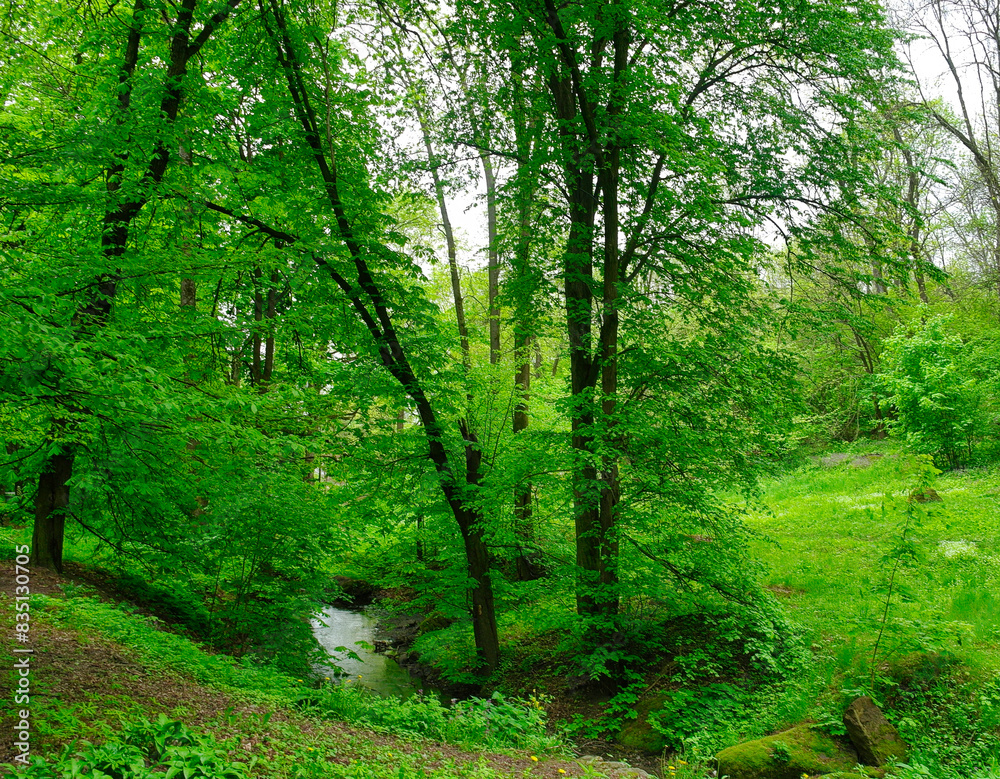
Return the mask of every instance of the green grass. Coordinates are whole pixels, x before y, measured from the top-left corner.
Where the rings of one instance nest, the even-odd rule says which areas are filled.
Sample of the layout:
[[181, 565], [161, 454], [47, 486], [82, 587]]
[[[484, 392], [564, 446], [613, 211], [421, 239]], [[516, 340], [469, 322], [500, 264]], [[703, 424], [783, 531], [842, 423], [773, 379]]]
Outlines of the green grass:
[[[340, 777], [344, 779], [460, 779], [597, 775], [590, 769], [565, 760], [565, 746], [545, 732], [544, 711], [498, 695], [487, 701], [473, 699], [446, 710], [436, 698], [400, 700], [380, 697], [359, 686], [291, 678], [273, 668], [210, 653], [187, 638], [163, 630], [159, 620], [85, 595], [77, 588], [77, 595], [65, 598], [32, 595], [32, 622], [38, 649], [44, 659], [35, 674], [31, 712], [34, 764], [24, 772], [25, 779], [74, 779], [85, 776], [119, 779], [178, 774], [193, 779], [245, 779], [248, 775], [277, 779]], [[152, 756], [146, 744], [156, 733], [181, 732], [182, 737], [168, 739], [171, 750]], [[536, 762], [509, 750], [518, 748], [550, 757]], [[133, 687], [129, 680], [135, 675], [154, 681], [151, 700], [150, 685]]]
[[[877, 628], [885, 608], [884, 586], [893, 568], [889, 556], [900, 537], [914, 478], [911, 457], [884, 457], [865, 470], [846, 464], [831, 468], [807, 467], [765, 485], [761, 501], [768, 509], [756, 511], [750, 522], [771, 541], [759, 544], [756, 552], [770, 564], [767, 584], [777, 591], [799, 622], [822, 634], [842, 635]], [[933, 485], [943, 501], [923, 504], [924, 514], [915, 539], [918, 561], [897, 576], [898, 595], [890, 605], [890, 618], [929, 619], [954, 624], [955, 646], [971, 646], [990, 654], [997, 649], [997, 624], [991, 617], [1000, 601], [1000, 522], [1000, 468], [994, 467], [939, 475]]]
[[[758, 543], [754, 552], [770, 566], [765, 582], [809, 636], [815, 660], [808, 675], [823, 688], [813, 703], [803, 700], [800, 716], [829, 721], [835, 729], [842, 706], [853, 694], [868, 693], [880, 700], [915, 749], [908, 768], [900, 768], [897, 775], [946, 777], [991, 776], [989, 766], [1000, 760], [1000, 626], [1000, 466], [938, 474], [932, 484], [942, 501], [914, 505], [908, 500], [918, 481], [915, 459], [879, 445], [886, 455], [867, 468], [855, 468], [848, 462], [830, 468], [809, 464], [766, 483], [750, 523], [768, 539]], [[880, 642], [874, 673], [871, 664], [876, 640]]]

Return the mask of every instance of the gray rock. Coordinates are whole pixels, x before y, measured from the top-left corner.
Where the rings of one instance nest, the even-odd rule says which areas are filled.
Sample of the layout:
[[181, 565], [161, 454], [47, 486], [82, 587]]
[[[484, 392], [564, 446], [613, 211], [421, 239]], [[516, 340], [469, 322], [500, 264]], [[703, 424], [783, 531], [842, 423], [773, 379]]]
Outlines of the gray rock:
[[882, 454], [873, 453], [871, 454], [864, 455], [854, 459], [851, 464], [853, 468], [868, 468], [875, 462], [882, 458]]
[[656, 779], [656, 777], [641, 769], [630, 766], [626, 763], [606, 760], [600, 757], [591, 755], [586, 755], [576, 759], [578, 763], [587, 767], [599, 774], [616, 779]]
[[876, 767], [906, 759], [907, 747], [895, 729], [870, 697], [864, 696], [853, 701], [845, 713], [843, 719], [850, 738], [862, 763]]
[[822, 467], [828, 468], [837, 466], [852, 458], [852, 455], [844, 453], [830, 453], [817, 459], [818, 464]]

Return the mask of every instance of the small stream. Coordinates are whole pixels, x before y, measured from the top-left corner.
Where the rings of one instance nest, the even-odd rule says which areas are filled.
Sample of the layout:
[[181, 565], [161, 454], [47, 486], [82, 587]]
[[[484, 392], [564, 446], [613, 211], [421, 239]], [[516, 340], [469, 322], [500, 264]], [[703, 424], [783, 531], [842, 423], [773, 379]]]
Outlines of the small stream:
[[[314, 635], [331, 658], [331, 665], [320, 665], [316, 667], [317, 671], [334, 678], [334, 674], [343, 674], [344, 678], [351, 678], [353, 683], [359, 683], [380, 694], [408, 697], [421, 689], [431, 692], [419, 678], [413, 676], [392, 659], [374, 652], [376, 620], [365, 613], [329, 606], [322, 611], [320, 618], [311, 619]], [[350, 658], [344, 651], [337, 651], [338, 646], [355, 651], [359, 659]], [[366, 647], [355, 642], [365, 642]]]
[[[449, 697], [411, 674], [392, 659], [373, 651], [377, 619], [362, 612], [329, 606], [321, 611], [321, 616], [311, 620], [314, 635], [330, 656], [332, 665], [316, 665], [316, 671], [333, 679], [338, 675], [354, 684], [360, 684], [383, 696], [393, 695], [405, 698], [415, 694], [420, 690], [426, 695], [435, 695], [445, 703]], [[600, 754], [609, 759], [626, 758], [650, 772], [656, 772], [659, 767], [659, 757], [638, 754], [631, 750], [621, 750], [615, 745], [603, 742], [588, 743], [584, 750]], [[338, 651], [337, 646], [352, 649], [360, 659], [349, 658], [344, 651]], [[360, 646], [355, 642], [362, 642], [368, 646]]]

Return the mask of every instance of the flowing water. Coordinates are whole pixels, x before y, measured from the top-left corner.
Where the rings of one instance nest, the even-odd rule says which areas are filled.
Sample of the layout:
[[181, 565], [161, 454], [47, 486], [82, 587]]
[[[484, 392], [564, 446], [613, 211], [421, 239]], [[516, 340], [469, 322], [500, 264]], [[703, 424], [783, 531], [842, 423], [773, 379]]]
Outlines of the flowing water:
[[[373, 651], [376, 620], [363, 613], [329, 606], [324, 609], [319, 618], [312, 618], [313, 633], [330, 657], [330, 664], [319, 665], [316, 670], [332, 678], [336, 675], [341, 675], [353, 684], [361, 684], [382, 695], [395, 695], [407, 698], [425, 686], [420, 680], [410, 674], [392, 659]], [[358, 659], [350, 658], [343, 648], [351, 650], [358, 655]]]

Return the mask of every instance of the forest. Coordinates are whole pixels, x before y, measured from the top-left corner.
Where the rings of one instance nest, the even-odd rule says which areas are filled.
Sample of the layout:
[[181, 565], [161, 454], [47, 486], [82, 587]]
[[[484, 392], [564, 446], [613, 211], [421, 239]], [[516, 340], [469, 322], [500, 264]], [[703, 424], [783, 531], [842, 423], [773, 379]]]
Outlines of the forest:
[[[843, 776], [1000, 777], [1000, 249], [1000, 7], [995, 0], [920, 0], [887, 7], [871, 0], [453, 0], [6, 0], [0, 21], [0, 528], [13, 626], [14, 564], [60, 580], [66, 604], [31, 594], [32, 626], [65, 625], [127, 644], [148, 629], [107, 605], [107, 592], [250, 675], [241, 685], [395, 733], [410, 720], [447, 743], [443, 722], [487, 723], [481, 745], [541, 750], [595, 742], [657, 755], [660, 776], [723, 776], [722, 750], [764, 738], [770, 768], [730, 767], [730, 779], [835, 775], [798, 760], [793, 725], [844, 739], [843, 708], [860, 696], [879, 704], [910, 750]], [[451, 714], [437, 701], [373, 700], [322, 677], [310, 618], [329, 604], [372, 601], [382, 618], [415, 613], [423, 621], [407, 653], [458, 702]], [[313, 764], [303, 741], [295, 760], [202, 769], [207, 778], [480, 776], [408, 763], [383, 769]], [[151, 739], [155, 724], [55, 726], [77, 708], [50, 701], [32, 716], [41, 728], [33, 754], [56, 754], [81, 733], [98, 742], [121, 730]], [[491, 742], [490, 712], [510, 710], [540, 741]], [[38, 779], [75, 776], [65, 763], [19, 769]], [[90, 761], [92, 775], [139, 776]], [[178, 744], [189, 726], [159, 722]]]

